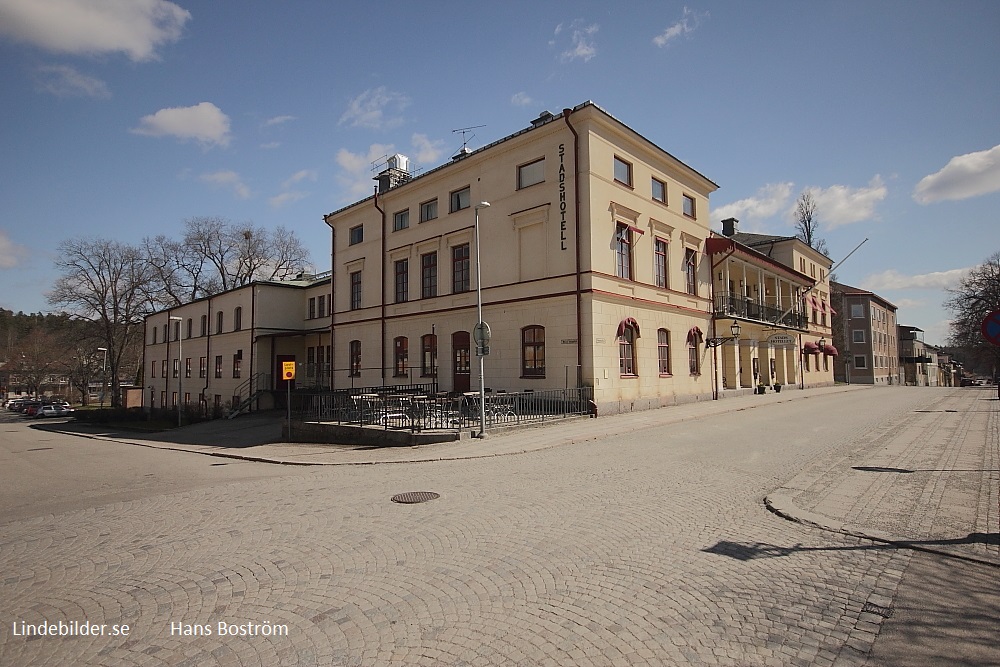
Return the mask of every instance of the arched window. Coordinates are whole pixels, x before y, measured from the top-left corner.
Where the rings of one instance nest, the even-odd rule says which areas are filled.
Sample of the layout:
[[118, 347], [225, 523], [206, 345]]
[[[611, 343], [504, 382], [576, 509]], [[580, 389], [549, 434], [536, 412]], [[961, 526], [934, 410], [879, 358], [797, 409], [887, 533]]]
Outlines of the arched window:
[[537, 325], [530, 325], [522, 329], [522, 377], [545, 378], [545, 330], [543, 326]]
[[620, 363], [620, 374], [623, 376], [637, 376], [636, 345], [635, 345], [638, 334], [637, 327], [631, 323], [626, 323], [621, 328], [621, 333], [619, 337]]
[[202, 315], [200, 322], [200, 336], [206, 336], [208, 332], [207, 315]]
[[421, 375], [424, 377], [435, 377], [437, 374], [437, 336], [434, 334], [427, 334], [421, 337]]
[[192, 337], [193, 329], [193, 319], [189, 317], [186, 321], [186, 338], [189, 339]]
[[393, 343], [394, 353], [394, 377], [403, 377], [407, 376], [408, 370], [408, 341], [407, 337], [400, 336], [395, 338]]
[[221, 334], [223, 331], [223, 324], [224, 316], [223, 311], [217, 311], [216, 320], [217, 318], [216, 327], [216, 334]]
[[349, 344], [349, 355], [350, 377], [360, 377], [362, 368], [361, 349], [361, 340], [352, 340]]
[[234, 310], [234, 331], [240, 331], [242, 328], [242, 307], [236, 307]]
[[668, 375], [672, 374], [670, 351], [670, 332], [662, 328], [657, 331], [657, 350], [659, 373], [661, 375]]

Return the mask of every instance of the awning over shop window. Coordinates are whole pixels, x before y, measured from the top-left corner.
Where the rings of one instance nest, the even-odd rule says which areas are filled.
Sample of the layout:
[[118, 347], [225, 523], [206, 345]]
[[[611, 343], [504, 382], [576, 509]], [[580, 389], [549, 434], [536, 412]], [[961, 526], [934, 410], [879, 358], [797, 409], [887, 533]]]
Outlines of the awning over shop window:
[[697, 344], [703, 342], [703, 332], [696, 326], [691, 328], [688, 332], [686, 340], [687, 343], [693, 343]]
[[820, 309], [818, 300], [814, 297], [809, 295], [808, 300], [813, 309], [818, 310]]
[[828, 304], [828, 309], [830, 314], [833, 315], [837, 315], [837, 310], [836, 312], [832, 305], [833, 304]]
[[634, 331], [636, 339], [640, 337], [640, 333], [639, 326], [634, 318], [629, 317], [624, 319], [619, 323], [616, 334], [616, 338], [620, 338], [624, 335], [626, 327], [631, 327]]
[[831, 344], [826, 344], [823, 349], [823, 354], [827, 356], [839, 356], [839, 352], [835, 346]]
[[808, 341], [803, 344], [802, 350], [804, 354], [819, 354], [819, 346], [814, 342]]

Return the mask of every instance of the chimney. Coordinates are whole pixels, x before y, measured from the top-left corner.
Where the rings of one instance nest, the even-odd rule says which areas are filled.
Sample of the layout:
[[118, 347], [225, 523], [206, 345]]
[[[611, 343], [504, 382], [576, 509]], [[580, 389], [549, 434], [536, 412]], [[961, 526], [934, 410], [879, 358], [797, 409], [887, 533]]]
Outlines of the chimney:
[[728, 218], [721, 221], [722, 222], [723, 235], [727, 237], [731, 237], [735, 235], [738, 231], [738, 220], [734, 218]]
[[538, 127], [544, 124], [554, 118], [553, 114], [547, 110], [543, 110], [537, 118], [531, 121], [532, 127]]
[[395, 154], [387, 160], [386, 168], [376, 176], [375, 180], [378, 182], [378, 192], [383, 193], [392, 188], [402, 184], [410, 180], [411, 175], [408, 169], [408, 158], [401, 154]]

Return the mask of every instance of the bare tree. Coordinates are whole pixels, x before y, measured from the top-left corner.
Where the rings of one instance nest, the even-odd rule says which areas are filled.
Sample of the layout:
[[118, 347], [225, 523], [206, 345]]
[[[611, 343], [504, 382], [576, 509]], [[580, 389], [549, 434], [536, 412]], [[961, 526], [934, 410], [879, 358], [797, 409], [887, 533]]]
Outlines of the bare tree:
[[812, 248], [824, 254], [828, 254], [826, 241], [818, 236], [819, 223], [817, 217], [817, 205], [810, 191], [804, 191], [796, 202], [795, 213], [795, 219], [796, 237]]
[[221, 291], [221, 280], [214, 275], [213, 266], [198, 247], [161, 235], [151, 238], [146, 238], [143, 242], [146, 260], [150, 265], [154, 275], [155, 282], [151, 287], [149, 299], [154, 308], [177, 306]]
[[949, 296], [944, 305], [953, 315], [950, 325], [950, 344], [960, 349], [965, 364], [985, 372], [992, 372], [995, 376], [1000, 369], [1000, 347], [992, 345], [982, 337], [981, 323], [989, 313], [1000, 309], [1000, 252], [996, 252], [960, 281], [958, 288], [948, 289]]
[[142, 249], [114, 241], [99, 239], [72, 239], [60, 243], [59, 257], [55, 263], [61, 273], [48, 297], [49, 304], [65, 307], [80, 318], [95, 323], [100, 338], [107, 349], [108, 371], [112, 392], [112, 407], [120, 407], [119, 375], [127, 351], [137, 336], [141, 336], [143, 319], [150, 310], [148, 290], [153, 281], [153, 271]]
[[[281, 226], [272, 231], [248, 223], [234, 224], [217, 216], [187, 219], [185, 234], [182, 243], [191, 254], [184, 269], [189, 283], [195, 283], [192, 269], [196, 267], [200, 270], [198, 286], [199, 296], [227, 290], [248, 284], [255, 280], [281, 280], [301, 272], [308, 263], [309, 252], [294, 233]], [[203, 269], [211, 269], [209, 276]]]

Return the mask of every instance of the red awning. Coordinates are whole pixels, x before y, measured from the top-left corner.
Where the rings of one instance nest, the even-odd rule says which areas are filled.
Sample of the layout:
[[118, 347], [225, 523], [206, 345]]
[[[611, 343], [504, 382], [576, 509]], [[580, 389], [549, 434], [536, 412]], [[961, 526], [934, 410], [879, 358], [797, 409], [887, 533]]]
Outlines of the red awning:
[[823, 349], [823, 354], [827, 356], [838, 356], [839, 352], [835, 346], [831, 344], [826, 344]]
[[834, 309], [831, 302], [831, 304], [828, 304], [828, 308], [831, 315], [835, 315], [838, 313]]
[[631, 231], [640, 235], [644, 235], [645, 232], [641, 229], [635, 226], [631, 225], [627, 226]]
[[808, 341], [803, 344], [802, 350], [804, 354], [819, 354], [819, 346], [814, 342]]
[[813, 309], [818, 310], [819, 310], [819, 303], [815, 297], [809, 295], [808, 299]]
[[620, 338], [623, 337], [626, 327], [631, 327], [634, 331], [636, 339], [640, 337], [640, 333], [639, 326], [634, 318], [629, 317], [620, 321], [616, 334], [616, 338]]
[[690, 344], [692, 342], [696, 344], [703, 342], [703, 333], [699, 327], [695, 326], [689, 330], [687, 335], [686, 342]]

